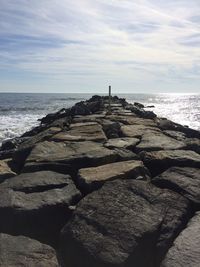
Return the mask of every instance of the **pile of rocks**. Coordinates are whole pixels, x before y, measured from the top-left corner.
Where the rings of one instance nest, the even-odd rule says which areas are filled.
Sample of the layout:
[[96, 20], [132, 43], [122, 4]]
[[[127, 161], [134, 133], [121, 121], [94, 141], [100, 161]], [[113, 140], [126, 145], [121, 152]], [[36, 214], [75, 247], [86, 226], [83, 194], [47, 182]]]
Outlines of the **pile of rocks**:
[[63, 109], [56, 113], [48, 115], [41, 119], [41, 125], [26, 133], [21, 137], [4, 142], [0, 150], [0, 266], [5, 267], [27, 266], [100, 267], [166, 267], [185, 266], [198, 267], [200, 259], [200, 132], [158, 117], [152, 111], [146, 111], [140, 103], [131, 104], [117, 97], [112, 97], [111, 112], [108, 112], [108, 97], [94, 96], [87, 101], [81, 102], [69, 109]]

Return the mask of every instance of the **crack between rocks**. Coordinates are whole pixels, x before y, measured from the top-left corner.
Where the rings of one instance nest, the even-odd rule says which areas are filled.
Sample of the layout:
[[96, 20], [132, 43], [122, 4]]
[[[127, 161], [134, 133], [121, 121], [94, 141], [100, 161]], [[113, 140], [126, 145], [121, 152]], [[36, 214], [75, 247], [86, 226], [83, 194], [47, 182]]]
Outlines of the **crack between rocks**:
[[68, 185], [67, 183], [63, 183], [65, 184], [53, 185], [43, 185], [35, 187], [30, 187], [18, 189], [13, 189], [13, 191], [18, 192], [22, 192], [27, 194], [32, 193], [39, 193], [47, 191], [54, 189], [61, 189]]

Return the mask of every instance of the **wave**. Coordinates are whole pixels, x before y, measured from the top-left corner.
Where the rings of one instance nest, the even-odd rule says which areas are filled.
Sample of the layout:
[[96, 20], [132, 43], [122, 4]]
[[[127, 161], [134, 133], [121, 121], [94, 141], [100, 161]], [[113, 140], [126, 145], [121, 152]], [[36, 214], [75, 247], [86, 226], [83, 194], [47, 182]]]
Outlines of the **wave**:
[[85, 100], [85, 98], [77, 98], [70, 97], [66, 98], [54, 98], [54, 100], [59, 101], [78, 101]]
[[18, 112], [29, 111], [43, 111], [46, 109], [42, 107], [11, 107], [7, 108], [3, 107], [0, 107], [0, 112], [10, 112], [14, 111]]

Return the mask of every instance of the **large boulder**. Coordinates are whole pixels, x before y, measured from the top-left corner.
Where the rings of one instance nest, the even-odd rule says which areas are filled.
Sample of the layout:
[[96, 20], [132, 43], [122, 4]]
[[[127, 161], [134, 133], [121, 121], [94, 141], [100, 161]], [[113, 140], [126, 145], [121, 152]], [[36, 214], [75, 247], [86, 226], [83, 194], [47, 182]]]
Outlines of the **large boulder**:
[[162, 188], [167, 188], [177, 192], [184, 196], [193, 202], [200, 207], [200, 170], [199, 168], [177, 167], [172, 167], [158, 176], [155, 177], [152, 181], [154, 184]]
[[171, 130], [163, 130], [163, 134], [164, 133], [168, 136], [176, 139], [180, 141], [183, 141], [187, 138], [185, 134], [182, 132]]
[[185, 149], [186, 145], [184, 142], [176, 140], [160, 132], [154, 132], [156, 131], [153, 132], [148, 132], [143, 134], [141, 141], [137, 146], [136, 149], [137, 152], [146, 151], [167, 150]]
[[186, 228], [181, 233], [177, 238], [174, 243], [172, 247], [169, 250], [164, 261], [162, 262], [161, 267], [186, 267], [184, 266], [191, 267], [199, 267], [200, 265], [200, 212], [198, 212], [191, 220]]
[[110, 148], [122, 148], [131, 149], [135, 148], [135, 147], [140, 141], [139, 139], [135, 138], [123, 137], [125, 138], [117, 138], [109, 139], [104, 145], [105, 147]]
[[61, 128], [57, 127], [50, 127], [39, 133], [35, 135], [25, 139], [25, 141], [20, 144], [15, 152], [14, 152], [12, 157], [13, 161], [13, 165], [14, 165], [17, 172], [20, 172], [24, 165], [24, 162], [27, 157], [34, 146], [38, 143], [51, 138], [52, 136], [61, 131]]
[[126, 125], [135, 125], [135, 124], [139, 125], [143, 125], [153, 127], [157, 127], [157, 125], [155, 121], [151, 119], [146, 119], [140, 118], [135, 115], [131, 115], [128, 113], [127, 113], [123, 115], [117, 114], [119, 115], [114, 114], [107, 116], [107, 118], [113, 121], [121, 122], [122, 123]]
[[16, 175], [16, 173], [12, 171], [11, 167], [9, 166], [10, 160], [0, 160], [0, 183], [1, 183], [6, 179], [12, 177]]
[[0, 267], [18, 267], [22, 266], [26, 267], [49, 267], [47, 266], [56, 267], [60, 267], [56, 256], [56, 251], [51, 247], [45, 244], [43, 244], [38, 241], [22, 236], [13, 236], [1, 233], [0, 236]]
[[102, 142], [107, 140], [107, 139], [102, 129], [101, 125], [97, 124], [99, 123], [91, 122], [84, 122], [86, 123], [81, 123], [71, 124], [70, 127], [69, 131], [67, 131], [61, 132], [55, 135], [51, 138], [52, 140], [61, 141], [86, 141], [84, 140]]
[[83, 188], [87, 191], [92, 191], [98, 188], [106, 182], [111, 180], [120, 179], [145, 179], [143, 180], [149, 179], [149, 173], [147, 169], [146, 169], [141, 161], [132, 160], [130, 161], [126, 161], [108, 164], [97, 167], [87, 168], [80, 169], [78, 173], [78, 182], [79, 186]]
[[160, 129], [165, 130], [176, 131], [184, 133], [188, 138], [200, 138], [200, 131], [195, 130], [190, 128], [176, 123], [171, 121], [164, 118], [158, 118], [157, 120], [157, 124]]
[[199, 168], [200, 166], [200, 155], [194, 152], [195, 151], [185, 150], [162, 150], [160, 151], [146, 152], [142, 152], [141, 151], [140, 156], [144, 163], [149, 169], [151, 172], [153, 176], [155, 176], [161, 173], [169, 168], [173, 166], [188, 167], [195, 167]]
[[30, 237], [33, 237], [46, 242], [56, 243], [57, 241], [60, 230], [67, 221], [71, 213], [70, 206], [75, 204], [82, 198], [80, 193], [69, 176], [49, 171], [42, 171], [44, 172], [29, 173], [19, 175], [9, 179], [0, 185], [1, 202], [0, 203], [0, 214], [1, 218], [0, 223], [0, 231], [16, 235], [26, 235]]
[[127, 180], [117, 180], [105, 183], [102, 188], [88, 195], [79, 202], [71, 220], [63, 229], [61, 235], [61, 254], [65, 266], [88, 267], [105, 267], [118, 266], [131, 267], [135, 266], [140, 267], [157, 267], [177, 235], [187, 222], [190, 205], [188, 200], [176, 193], [166, 190], [162, 190], [145, 181]]
[[195, 151], [196, 153], [200, 154], [200, 138], [187, 138], [185, 141], [188, 149], [191, 150]]
[[80, 136], [84, 139], [82, 140], [95, 141], [99, 141], [101, 142], [106, 141], [107, 138], [106, 137], [103, 131], [102, 126], [97, 123], [93, 122], [89, 122], [91, 123], [81, 123], [71, 124], [70, 126], [70, 130], [66, 133], [72, 136]]
[[107, 137], [108, 138], [118, 138], [120, 135], [120, 131], [121, 125], [120, 123], [116, 121], [112, 121], [107, 119], [102, 119], [104, 120], [100, 120], [102, 121], [100, 122]]
[[141, 138], [145, 133], [149, 132], [153, 135], [155, 133], [161, 131], [156, 127], [148, 126], [140, 124], [136, 125], [125, 125], [121, 127], [121, 130], [122, 136], [126, 137], [130, 137]]
[[[96, 166], [107, 163], [114, 162], [117, 158], [117, 153], [104, 147], [103, 148], [103, 144], [95, 142], [89, 141], [82, 142], [43, 142], [36, 145], [33, 149], [25, 162], [25, 166], [23, 171], [27, 171], [40, 170], [44, 168], [47, 168], [55, 170], [59, 172], [63, 172], [70, 173], [82, 167]], [[63, 168], [59, 168], [60, 164], [64, 164]]]
[[75, 123], [91, 122], [100, 122], [101, 120], [101, 119], [105, 118], [105, 115], [103, 114], [90, 114], [92, 115], [79, 116], [81, 115], [77, 116], [74, 116], [72, 120], [73, 125]]

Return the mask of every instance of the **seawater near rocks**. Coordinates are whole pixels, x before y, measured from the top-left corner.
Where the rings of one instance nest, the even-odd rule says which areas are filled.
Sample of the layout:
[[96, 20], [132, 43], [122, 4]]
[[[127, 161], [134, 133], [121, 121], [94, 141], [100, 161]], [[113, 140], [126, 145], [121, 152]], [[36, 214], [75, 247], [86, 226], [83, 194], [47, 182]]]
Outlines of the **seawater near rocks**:
[[[192, 244], [198, 219], [200, 190], [199, 186], [200, 148], [200, 136], [199, 132], [164, 119], [157, 118], [153, 112], [147, 112], [140, 103], [130, 104], [116, 96], [111, 98], [110, 112], [108, 114], [108, 97], [94, 96], [90, 100], [80, 102], [70, 109], [63, 109], [41, 119], [41, 124], [17, 139], [5, 142], [0, 150], [0, 217], [0, 242], [4, 242], [4, 246], [0, 250], [0, 267], [17, 267], [28, 262], [34, 266], [89, 267], [175, 267], [183, 262], [187, 264], [187, 244], [188, 240], [191, 263], [197, 264], [198, 245]], [[177, 249], [183, 244], [182, 262], [177, 255]], [[26, 253], [22, 251], [22, 246], [27, 247]], [[18, 253], [19, 258], [15, 259]], [[191, 239], [187, 238], [191, 234]]]

